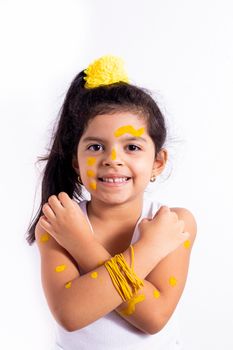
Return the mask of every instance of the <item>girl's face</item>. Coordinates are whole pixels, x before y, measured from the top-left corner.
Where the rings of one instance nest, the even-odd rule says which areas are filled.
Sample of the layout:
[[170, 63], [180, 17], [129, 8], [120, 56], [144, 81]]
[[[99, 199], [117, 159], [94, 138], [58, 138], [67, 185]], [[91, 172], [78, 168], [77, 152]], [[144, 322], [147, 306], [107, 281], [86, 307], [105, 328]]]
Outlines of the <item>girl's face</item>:
[[112, 115], [106, 114], [97, 116], [90, 121], [80, 140], [77, 151], [77, 157], [73, 162], [74, 167], [81, 178], [82, 182], [93, 198], [100, 200], [109, 204], [119, 204], [142, 197], [145, 189], [149, 182], [152, 175], [158, 175], [163, 169], [165, 165], [167, 155], [166, 150], [162, 150], [155, 161], [155, 146], [147, 131], [146, 121], [137, 115], [129, 112], [120, 112]]

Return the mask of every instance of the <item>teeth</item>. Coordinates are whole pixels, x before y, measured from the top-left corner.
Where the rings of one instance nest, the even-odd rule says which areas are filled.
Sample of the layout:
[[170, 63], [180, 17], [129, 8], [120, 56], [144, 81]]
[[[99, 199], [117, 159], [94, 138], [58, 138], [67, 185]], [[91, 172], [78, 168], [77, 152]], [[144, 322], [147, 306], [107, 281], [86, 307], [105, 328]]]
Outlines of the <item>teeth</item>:
[[104, 182], [115, 183], [119, 183], [126, 182], [127, 180], [127, 178], [125, 177], [123, 178], [102, 178], [103, 183]]

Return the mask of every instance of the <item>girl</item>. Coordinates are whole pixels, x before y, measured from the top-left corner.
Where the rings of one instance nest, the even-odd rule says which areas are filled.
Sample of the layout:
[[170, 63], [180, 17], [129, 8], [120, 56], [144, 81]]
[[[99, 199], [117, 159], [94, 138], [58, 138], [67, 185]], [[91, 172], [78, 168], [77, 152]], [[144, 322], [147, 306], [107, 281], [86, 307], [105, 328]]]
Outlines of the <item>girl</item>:
[[[43, 289], [50, 309], [56, 321], [57, 329], [56, 349], [72, 350], [93, 349], [155, 349], [160, 350], [181, 349], [180, 342], [172, 315], [182, 294], [187, 276], [190, 253], [196, 233], [196, 222], [191, 212], [183, 208], [170, 208], [161, 205], [155, 200], [145, 200], [144, 192], [149, 182], [154, 182], [156, 178], [164, 169], [168, 156], [167, 151], [163, 146], [166, 139], [166, 130], [164, 118], [156, 103], [146, 91], [130, 84], [120, 59], [112, 56], [104, 56], [76, 76], [69, 89], [65, 99], [57, 129], [49, 155], [42, 159], [47, 161], [42, 184], [42, 197], [40, 210], [29, 230], [28, 241], [30, 245], [35, 239], [41, 255], [41, 272]], [[82, 193], [85, 188], [90, 194], [90, 200], [85, 200]]]

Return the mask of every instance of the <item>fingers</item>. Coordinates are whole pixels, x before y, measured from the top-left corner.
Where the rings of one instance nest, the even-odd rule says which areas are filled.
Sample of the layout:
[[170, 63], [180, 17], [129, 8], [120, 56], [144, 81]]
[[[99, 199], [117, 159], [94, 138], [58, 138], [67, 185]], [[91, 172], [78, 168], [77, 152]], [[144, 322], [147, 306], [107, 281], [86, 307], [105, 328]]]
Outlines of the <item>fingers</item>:
[[73, 201], [66, 192], [60, 192], [57, 197], [58, 197], [58, 198], [60, 202], [63, 206], [64, 207], [68, 207], [66, 208], [73, 207]]

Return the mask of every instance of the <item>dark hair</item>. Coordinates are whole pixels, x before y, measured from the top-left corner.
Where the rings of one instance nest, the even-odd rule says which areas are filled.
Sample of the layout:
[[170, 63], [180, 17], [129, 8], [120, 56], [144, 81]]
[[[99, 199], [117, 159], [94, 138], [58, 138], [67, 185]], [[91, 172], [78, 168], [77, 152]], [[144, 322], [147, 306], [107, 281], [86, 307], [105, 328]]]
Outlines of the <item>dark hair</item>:
[[155, 157], [161, 149], [165, 142], [167, 134], [164, 118], [158, 106], [147, 90], [130, 84], [121, 82], [109, 85], [88, 89], [84, 87], [85, 82], [84, 78], [85, 74], [83, 70], [75, 77], [68, 90], [61, 110], [60, 117], [55, 133], [52, 139], [53, 143], [50, 152], [45, 157], [41, 157], [38, 161], [47, 161], [44, 171], [42, 182], [41, 204], [27, 231], [28, 235], [26, 239], [30, 246], [35, 240], [35, 227], [42, 213], [42, 207], [48, 200], [51, 195], [57, 195], [64, 190], [71, 198], [75, 198], [79, 201], [83, 199], [82, 190], [80, 185], [77, 181], [77, 175], [72, 165], [72, 160], [76, 153], [80, 139], [86, 128], [90, 119], [94, 118], [95, 116], [107, 113], [113, 114], [120, 111], [126, 111], [135, 112], [146, 119], [148, 128], [148, 132], [154, 143], [156, 152]]

